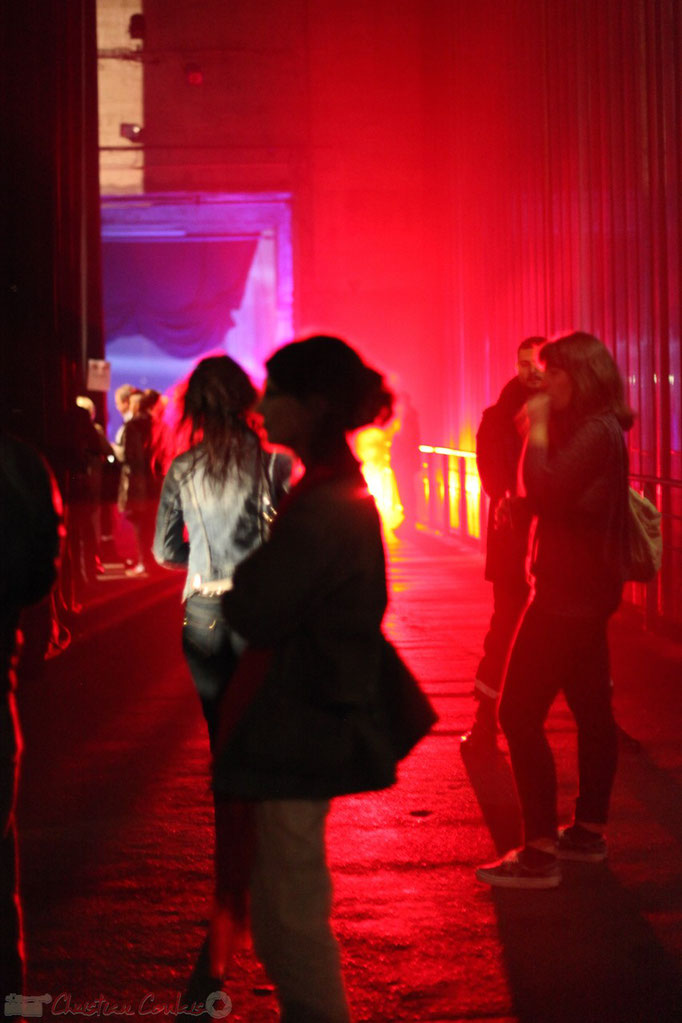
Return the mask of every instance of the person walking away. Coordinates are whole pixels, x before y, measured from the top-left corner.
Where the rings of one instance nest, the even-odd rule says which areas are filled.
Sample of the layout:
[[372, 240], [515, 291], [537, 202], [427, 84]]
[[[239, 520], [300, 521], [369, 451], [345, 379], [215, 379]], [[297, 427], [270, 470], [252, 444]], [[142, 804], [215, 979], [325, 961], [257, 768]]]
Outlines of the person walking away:
[[[189, 450], [175, 457], [163, 482], [156, 522], [153, 550], [158, 565], [185, 572], [182, 647], [207, 725], [210, 747], [214, 751], [220, 701], [246, 643], [231, 627], [222, 612], [220, 595], [230, 586], [236, 566], [265, 539], [277, 507], [288, 486], [292, 463], [289, 455], [266, 452], [250, 422], [250, 413], [258, 395], [244, 370], [227, 355], [202, 359], [190, 376], [184, 398], [182, 426], [189, 429]], [[228, 836], [226, 854], [231, 856], [232, 867], [218, 875], [209, 941], [214, 974], [220, 973], [221, 963], [246, 928], [246, 905], [243, 869], [234, 834]], [[221, 803], [216, 806], [216, 816], [235, 812]]]

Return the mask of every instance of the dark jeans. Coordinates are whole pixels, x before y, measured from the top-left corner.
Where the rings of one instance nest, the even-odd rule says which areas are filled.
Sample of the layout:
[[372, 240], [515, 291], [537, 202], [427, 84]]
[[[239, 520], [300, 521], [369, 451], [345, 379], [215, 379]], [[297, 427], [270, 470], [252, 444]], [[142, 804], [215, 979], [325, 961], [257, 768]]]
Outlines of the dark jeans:
[[578, 736], [579, 792], [574, 813], [577, 820], [598, 825], [606, 823], [617, 761], [617, 732], [611, 707], [611, 689], [607, 635], [607, 619], [577, 619], [549, 614], [541, 610], [533, 602], [526, 613], [511, 654], [499, 710], [499, 720], [508, 742], [514, 776], [523, 814], [525, 841], [555, 837], [557, 830], [557, 786], [554, 759], [544, 731], [544, 722], [557, 693], [562, 690], [576, 721]]
[[242, 652], [244, 643], [229, 627], [222, 613], [220, 597], [197, 595], [189, 596], [186, 603], [183, 631], [183, 649], [191, 675], [199, 696], [207, 723], [212, 752], [217, 729], [220, 700]]
[[[220, 701], [243, 651], [244, 642], [231, 631], [222, 613], [220, 597], [193, 595], [186, 600], [183, 633], [183, 651], [201, 702], [208, 729], [211, 752], [215, 753], [215, 743], [218, 732]], [[214, 798], [216, 840], [215, 849], [216, 897], [221, 904], [228, 909], [238, 927], [246, 927], [249, 882], [253, 857], [253, 837], [252, 810], [249, 804], [227, 799]]]
[[157, 568], [152, 552], [155, 530], [156, 506], [150, 501], [146, 507], [139, 507], [127, 514], [133, 529], [135, 539], [137, 562], [144, 565], [148, 570]]
[[517, 580], [494, 581], [493, 586], [494, 608], [487, 635], [484, 640], [484, 655], [477, 668], [475, 689], [477, 694], [496, 698], [500, 691], [511, 646], [529, 596], [529, 586], [522, 577]]

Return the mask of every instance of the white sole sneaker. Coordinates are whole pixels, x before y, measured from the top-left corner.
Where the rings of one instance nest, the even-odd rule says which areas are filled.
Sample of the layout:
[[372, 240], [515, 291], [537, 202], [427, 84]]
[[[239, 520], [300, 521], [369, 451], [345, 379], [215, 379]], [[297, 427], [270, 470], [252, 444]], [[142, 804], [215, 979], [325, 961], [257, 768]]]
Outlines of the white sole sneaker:
[[500, 860], [494, 863], [478, 868], [475, 873], [476, 878], [480, 881], [495, 887], [532, 890], [557, 888], [561, 882], [561, 867], [556, 859], [545, 867], [535, 868], [529, 867], [522, 862], [519, 855], [522, 850], [513, 850]]

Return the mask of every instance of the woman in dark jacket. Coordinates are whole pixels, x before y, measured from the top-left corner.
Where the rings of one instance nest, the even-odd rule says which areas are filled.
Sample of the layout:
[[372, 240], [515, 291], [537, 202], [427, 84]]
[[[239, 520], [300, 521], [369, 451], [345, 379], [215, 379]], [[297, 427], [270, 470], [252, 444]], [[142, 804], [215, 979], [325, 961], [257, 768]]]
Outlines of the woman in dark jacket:
[[[517, 635], [505, 680], [499, 715], [508, 744], [524, 822], [524, 847], [477, 871], [478, 880], [501, 887], [548, 888], [560, 884], [559, 857], [597, 862], [606, 858], [605, 829], [617, 758], [617, 734], [612, 712], [607, 622], [620, 603], [627, 567], [628, 460], [622, 431], [632, 426], [633, 416], [625, 404], [621, 376], [607, 348], [593, 336], [577, 332], [544, 345], [540, 356], [546, 367], [544, 391], [527, 402], [530, 428], [522, 472], [530, 506], [537, 517], [534, 560], [535, 594]], [[543, 729], [547, 712], [561, 689], [576, 720], [578, 735], [579, 791], [573, 825], [558, 831], [555, 764]]]
[[277, 989], [283, 1020], [343, 1023], [349, 1019], [337, 944], [330, 926], [331, 884], [325, 856], [325, 823], [332, 796], [387, 787], [395, 780], [395, 753], [376, 701], [384, 641], [380, 629], [387, 600], [383, 544], [377, 510], [346, 440], [346, 432], [389, 416], [392, 399], [378, 373], [367, 367], [349, 346], [337, 338], [316, 336], [284, 346], [267, 363], [268, 377], [260, 408], [269, 440], [295, 450], [305, 466], [305, 474], [281, 508], [269, 541], [236, 568], [233, 589], [223, 599], [226, 618], [252, 645], [239, 668], [248, 693], [236, 707], [225, 706], [224, 749], [216, 759], [215, 788], [228, 799], [252, 801], [255, 830], [254, 867], [251, 882], [252, 931], [256, 950]]

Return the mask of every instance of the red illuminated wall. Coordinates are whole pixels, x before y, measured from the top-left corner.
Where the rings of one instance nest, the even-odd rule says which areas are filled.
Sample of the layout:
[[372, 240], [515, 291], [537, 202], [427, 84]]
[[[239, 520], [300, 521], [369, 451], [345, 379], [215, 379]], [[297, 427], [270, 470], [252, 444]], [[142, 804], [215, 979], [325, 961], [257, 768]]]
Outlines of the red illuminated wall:
[[[341, 331], [387, 369], [395, 371], [419, 408], [424, 442], [470, 448], [481, 411], [513, 372], [515, 347], [524, 336], [579, 329], [595, 332], [613, 347], [640, 419], [631, 437], [632, 468], [646, 477], [665, 513], [668, 551], [675, 551], [661, 580], [669, 607], [679, 569], [682, 460], [680, 377], [680, 65], [682, 5], [676, 0], [263, 0], [206, 0], [201, 4], [145, 0], [148, 28], [145, 94], [148, 189], [286, 190], [294, 197], [296, 328]], [[202, 65], [203, 85], [189, 86], [182, 69], [190, 61]]]
[[454, 57], [444, 77], [452, 98], [447, 128], [447, 188], [453, 215], [447, 230], [452, 252], [453, 366], [449, 391], [459, 439], [476, 420], [480, 404], [495, 394], [508, 375], [507, 354], [523, 335], [581, 329], [598, 334], [612, 349], [627, 380], [629, 398], [639, 417], [630, 437], [631, 470], [663, 511], [665, 555], [664, 570], [645, 598], [652, 612], [681, 622], [682, 520], [682, 423], [680, 333], [681, 222], [680, 217], [682, 5], [674, 0], [555, 0], [545, 3], [478, 3], [452, 29], [448, 45]]
[[[452, 222], [455, 323], [463, 355], [460, 406], [465, 405], [474, 380], [477, 398], [496, 391], [507, 375], [503, 357], [523, 335], [581, 328], [598, 334], [612, 347], [629, 382], [630, 398], [641, 417], [632, 438], [633, 467], [638, 471], [681, 479], [680, 322], [680, 54], [682, 7], [672, 0], [554, 0], [550, 3], [480, 3], [466, 17], [466, 31], [451, 33], [453, 58], [449, 83], [453, 98], [448, 128], [449, 190]], [[480, 366], [482, 352], [489, 353], [490, 386]]]
[[[514, 348], [522, 335], [579, 327], [595, 330], [615, 347], [622, 366], [633, 378], [635, 404], [647, 405], [640, 393], [655, 370], [660, 381], [679, 368], [679, 90], [680, 6], [672, 0], [482, 0], [475, 4], [458, 0], [259, 0], [206, 0], [200, 5], [163, 0], [146, 0], [146, 157], [148, 189], [292, 190], [297, 240], [297, 315], [300, 328], [324, 326], [345, 332], [384, 357], [416, 385], [425, 377], [435, 389], [420, 396], [445, 415], [422, 408], [433, 441], [457, 441], [512, 370]], [[652, 469], [664, 467], [668, 444], [656, 449], [656, 413], [646, 406], [636, 446]], [[190, 62], [202, 66], [203, 85], [191, 86], [182, 69]], [[679, 398], [670, 411], [679, 418]]]
[[[146, 0], [147, 52], [159, 55], [145, 66], [146, 189], [151, 190], [286, 191], [292, 193], [295, 255], [295, 312], [298, 331], [327, 330], [345, 335], [385, 369], [398, 375], [397, 385], [408, 389], [420, 410], [425, 437], [440, 436], [446, 429], [440, 390], [444, 346], [443, 311], [434, 300], [438, 255], [433, 226], [444, 214], [429, 198], [426, 136], [436, 128], [425, 86], [424, 13], [430, 6], [410, 0], [377, 3], [364, 0], [325, 0], [324, 4], [297, 0], [206, 0], [200, 6], [166, 0]], [[202, 87], [191, 87], [184, 78], [183, 64], [199, 62], [205, 75]]]

